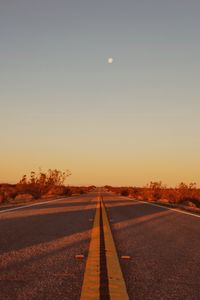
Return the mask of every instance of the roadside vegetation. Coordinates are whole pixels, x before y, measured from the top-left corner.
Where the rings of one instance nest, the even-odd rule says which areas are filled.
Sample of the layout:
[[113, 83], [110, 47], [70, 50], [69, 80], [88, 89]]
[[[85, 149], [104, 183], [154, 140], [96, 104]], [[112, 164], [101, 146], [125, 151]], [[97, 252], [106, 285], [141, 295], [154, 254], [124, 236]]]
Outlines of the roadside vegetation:
[[196, 212], [200, 212], [200, 189], [196, 187], [196, 183], [192, 183], [188, 184], [181, 182], [177, 187], [173, 188], [163, 185], [161, 181], [156, 182], [150, 182], [147, 186], [143, 187], [119, 187], [105, 186], [108, 190], [114, 192], [123, 196], [127, 196], [134, 199], [157, 203], [173, 207], [178, 207]]
[[71, 172], [68, 170], [64, 172], [56, 169], [50, 169], [46, 172], [40, 171], [37, 173], [32, 171], [29, 176], [24, 175], [17, 184], [0, 184], [0, 204], [14, 204], [40, 199], [46, 199], [58, 197], [65, 197], [70, 196], [73, 194], [82, 194], [86, 193], [95, 188], [94, 186], [84, 187], [83, 186], [79, 187], [74, 187], [66, 186], [65, 184], [67, 177], [71, 175]]

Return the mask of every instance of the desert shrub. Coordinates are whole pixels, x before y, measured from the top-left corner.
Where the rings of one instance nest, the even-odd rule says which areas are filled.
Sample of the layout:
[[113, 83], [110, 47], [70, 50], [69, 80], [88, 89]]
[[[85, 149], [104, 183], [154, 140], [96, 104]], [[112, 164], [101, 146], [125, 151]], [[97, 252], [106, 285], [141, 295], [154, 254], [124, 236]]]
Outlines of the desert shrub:
[[160, 200], [162, 197], [162, 192], [164, 187], [163, 186], [161, 181], [157, 182], [153, 182], [151, 181], [149, 185], [149, 188], [151, 192], [151, 200], [156, 201]]
[[129, 194], [129, 190], [127, 189], [123, 189], [121, 192], [121, 196], [128, 196]]
[[96, 187], [94, 186], [71, 186], [69, 187], [70, 189], [72, 194], [84, 194], [94, 190]]
[[17, 194], [16, 186], [15, 185], [7, 184], [4, 184], [0, 185], [0, 203], [8, 202], [13, 199], [14, 199]]
[[10, 200], [10, 198], [14, 199], [16, 197], [17, 193], [17, 192], [16, 188], [12, 187], [9, 188], [4, 192], [7, 199], [8, 197]]
[[161, 199], [162, 195], [160, 191], [153, 191], [152, 195], [152, 199], [153, 201], [157, 201]]
[[123, 196], [130, 196], [134, 198], [139, 200], [152, 201], [160, 201], [166, 204], [173, 204], [177, 205], [181, 204], [185, 206], [195, 207], [200, 209], [200, 189], [196, 187], [196, 183], [193, 182], [188, 184], [183, 183], [183, 182], [178, 185], [178, 187], [173, 188], [169, 188], [163, 185], [161, 181], [157, 181], [153, 182], [152, 181], [144, 187], [128, 187], [124, 186], [120, 187], [104, 186], [107, 190]]
[[18, 194], [15, 198], [16, 201], [28, 201], [33, 200], [33, 196], [30, 194]]
[[18, 185], [17, 183], [17, 188], [18, 194], [30, 194], [34, 197], [33, 198], [37, 199], [41, 197], [42, 193], [42, 191], [41, 186], [35, 183], [29, 183], [23, 184], [19, 183]]
[[187, 197], [182, 197], [179, 202], [182, 204], [191, 206], [191, 203], [193, 203], [195, 207], [200, 208], [200, 198], [189, 197], [185, 196]]
[[0, 204], [5, 202], [6, 200], [6, 198], [4, 192], [0, 192]]
[[145, 187], [146, 188], [141, 188], [140, 195], [140, 199], [141, 199], [145, 201], [147, 201], [151, 200], [151, 190], [150, 189]]
[[170, 189], [170, 191], [167, 196], [166, 198], [168, 199], [169, 203], [177, 203], [178, 201], [178, 199], [176, 191], [172, 189]]
[[71, 194], [71, 192], [70, 188], [69, 188], [65, 186], [53, 186], [51, 187], [50, 187], [47, 193], [47, 195], [56, 196], [54, 195], [63, 196], [70, 196]]
[[36, 199], [40, 198], [41, 196], [46, 194], [57, 195], [65, 195], [69, 194], [69, 190], [66, 190], [66, 187], [63, 185], [67, 177], [71, 175], [71, 174], [68, 170], [65, 172], [60, 171], [56, 169], [52, 170], [50, 169], [45, 173], [41, 171], [37, 174], [33, 171], [30, 174], [29, 179], [25, 174], [20, 181], [16, 186], [17, 188], [18, 194], [30, 194]]
[[81, 188], [79, 192], [80, 194], [81, 195], [87, 193], [82, 189]]
[[136, 199], [138, 199], [140, 194], [140, 189], [135, 187], [130, 190], [130, 195]]
[[90, 192], [88, 191], [93, 191], [97, 188], [96, 187], [95, 185], [91, 185], [87, 187], [87, 191]]

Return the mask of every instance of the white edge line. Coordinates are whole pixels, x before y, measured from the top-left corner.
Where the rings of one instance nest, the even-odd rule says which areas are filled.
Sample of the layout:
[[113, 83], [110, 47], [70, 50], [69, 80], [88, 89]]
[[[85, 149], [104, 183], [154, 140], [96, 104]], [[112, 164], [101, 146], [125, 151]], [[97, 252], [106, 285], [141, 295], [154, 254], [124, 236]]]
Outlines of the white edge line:
[[53, 202], [55, 202], [63, 200], [70, 199], [78, 196], [73, 196], [71, 197], [59, 198], [57, 199], [46, 201], [35, 203], [27, 205], [20, 206], [8, 209], [2, 210], [1, 209], [0, 214], [7, 212], [11, 212], [16, 210], [20, 210], [21, 209], [30, 207], [35, 206], [37, 206]]
[[200, 218], [200, 215], [195, 214], [181, 210], [173, 208], [167, 207], [162, 205], [151, 203], [145, 201], [133, 199], [134, 198], [128, 198], [131, 200], [137, 201], [138, 203], [142, 203], [154, 206], [164, 208], [162, 209], [170, 210], [180, 213], [193, 216], [194, 217]]

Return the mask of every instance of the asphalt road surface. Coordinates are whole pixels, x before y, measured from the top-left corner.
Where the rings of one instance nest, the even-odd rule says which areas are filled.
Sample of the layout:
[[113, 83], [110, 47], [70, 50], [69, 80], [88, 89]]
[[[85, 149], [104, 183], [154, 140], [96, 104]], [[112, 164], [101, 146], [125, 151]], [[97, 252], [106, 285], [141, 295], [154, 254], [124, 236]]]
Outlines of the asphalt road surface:
[[[98, 194], [94, 192], [86, 195], [76, 196], [43, 204], [6, 212], [0, 211], [0, 299], [4, 300], [11, 299], [23, 300], [28, 299], [80, 299], [81, 291], [85, 269]], [[154, 206], [104, 192], [103, 198], [118, 254], [128, 293], [130, 299], [195, 299], [200, 300], [200, 218], [198, 217], [177, 212], [164, 208]], [[74, 257], [82, 253], [86, 257], [80, 260]], [[130, 256], [130, 259], [120, 259], [122, 255]]]

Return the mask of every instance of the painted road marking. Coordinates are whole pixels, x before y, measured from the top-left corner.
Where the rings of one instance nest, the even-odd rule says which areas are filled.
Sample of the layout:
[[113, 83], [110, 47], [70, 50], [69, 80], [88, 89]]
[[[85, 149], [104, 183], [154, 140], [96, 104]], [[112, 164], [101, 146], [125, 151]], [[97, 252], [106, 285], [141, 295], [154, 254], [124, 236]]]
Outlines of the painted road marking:
[[99, 197], [97, 204], [96, 212], [95, 217], [92, 233], [87, 262], [84, 277], [81, 296], [81, 300], [94, 300], [98, 299], [123, 300], [127, 300], [129, 299], [126, 288], [118, 257], [115, 246], [110, 227], [105, 208], [101, 197]]
[[107, 261], [106, 250], [105, 237], [105, 233], [103, 220], [102, 205], [102, 200], [100, 203], [100, 279], [99, 298], [101, 299], [108, 300], [112, 299], [110, 298], [109, 287], [108, 270]]
[[105, 247], [107, 264], [108, 274], [109, 287], [110, 299], [115, 300], [125, 300], [129, 299], [127, 292], [125, 283], [121, 269], [116, 249], [112, 235], [104, 204], [103, 205], [103, 201], [101, 201], [102, 205], [103, 225], [105, 240]]
[[79, 259], [84, 259], [86, 257], [84, 255], [80, 254], [74, 256], [76, 257], [74, 258]]
[[81, 300], [99, 300], [99, 296], [100, 276], [100, 225], [99, 227], [100, 221], [100, 202], [98, 199], [97, 203], [95, 216], [93, 226], [91, 237], [91, 241], [90, 243], [89, 250], [84, 277], [81, 295]]
[[150, 205], [157, 207], [159, 207], [164, 208], [164, 209], [173, 211], [184, 214], [199, 218], [200, 218], [200, 215], [195, 214], [181, 210], [173, 208], [168, 207], [158, 204], [150, 203], [145, 201], [139, 200], [139, 201], [134, 199], [130, 199], [136, 201], [138, 203], [142, 203]]
[[127, 259], [127, 260], [131, 259], [131, 257], [127, 255], [123, 255], [119, 258], [123, 259]]
[[64, 200], [68, 199], [72, 199], [78, 197], [76, 196], [71, 196], [73, 197], [61, 198], [60, 198], [52, 200], [45, 201], [31, 204], [27, 205], [20, 206], [8, 209], [2, 210], [0, 210], [0, 214], [2, 213], [11, 212], [17, 210], [24, 209], [22, 208], [27, 208], [35, 206], [37, 206], [41, 205], [55, 202]]

